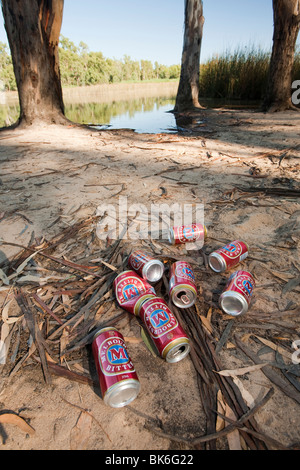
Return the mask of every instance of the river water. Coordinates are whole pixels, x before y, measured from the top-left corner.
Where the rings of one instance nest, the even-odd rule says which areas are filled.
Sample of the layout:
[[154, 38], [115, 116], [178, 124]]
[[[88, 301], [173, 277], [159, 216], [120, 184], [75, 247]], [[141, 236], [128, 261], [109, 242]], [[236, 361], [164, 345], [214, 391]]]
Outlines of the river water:
[[[106, 85], [65, 89], [63, 91], [65, 110], [65, 114], [71, 121], [82, 124], [88, 124], [100, 129], [132, 129], [139, 133], [149, 133], [172, 132], [176, 131], [176, 123], [172, 111], [174, 107], [178, 82], [163, 82], [161, 83], [141, 83]], [[17, 92], [2, 93], [0, 108], [0, 127], [12, 124], [18, 119], [19, 113], [18, 97]]]
[[[151, 82], [109, 84], [64, 89], [63, 94], [66, 116], [73, 122], [90, 125], [100, 129], [132, 129], [138, 133], [147, 133], [178, 132], [173, 112], [178, 86], [178, 82], [172, 82]], [[17, 92], [2, 92], [0, 98], [0, 127], [8, 126], [17, 121], [19, 114], [18, 96]], [[202, 104], [207, 107], [222, 106], [227, 103], [200, 100]], [[230, 107], [249, 107], [250, 103], [236, 103], [231, 103]]]

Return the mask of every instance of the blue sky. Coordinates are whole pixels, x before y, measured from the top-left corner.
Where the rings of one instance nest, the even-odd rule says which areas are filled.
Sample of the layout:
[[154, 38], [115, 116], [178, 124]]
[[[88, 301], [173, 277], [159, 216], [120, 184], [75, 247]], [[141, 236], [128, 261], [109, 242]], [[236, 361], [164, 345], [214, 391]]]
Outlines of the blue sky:
[[[181, 55], [183, 42], [184, 0], [84, 0], [65, 0], [63, 21], [61, 33], [70, 39], [77, 45], [82, 41], [86, 43], [91, 51], [101, 51], [105, 57], [120, 59], [126, 54], [135, 60], [145, 59], [167, 65], [177, 64], [181, 63]], [[201, 55], [202, 62], [216, 53], [220, 54], [225, 50], [248, 46], [253, 44], [269, 50], [272, 44], [273, 25], [272, 0], [204, 0], [204, 10], [205, 22]], [[1, 11], [0, 26], [0, 41], [7, 42]]]

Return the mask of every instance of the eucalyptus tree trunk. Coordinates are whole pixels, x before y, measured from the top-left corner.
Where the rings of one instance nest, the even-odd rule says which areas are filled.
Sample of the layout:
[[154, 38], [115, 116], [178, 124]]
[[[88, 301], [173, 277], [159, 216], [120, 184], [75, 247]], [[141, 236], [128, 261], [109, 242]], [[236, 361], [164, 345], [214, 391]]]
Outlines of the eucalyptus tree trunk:
[[37, 122], [56, 123], [65, 123], [64, 109], [60, 76], [58, 51], [59, 39], [63, 13], [64, 0], [1, 0], [5, 26], [10, 47], [19, 96], [20, 108], [19, 124], [30, 125]]
[[279, 111], [291, 109], [296, 109], [292, 104], [291, 98], [292, 96], [292, 74], [294, 62], [295, 48], [297, 37], [299, 32], [300, 20], [300, 4], [299, 0], [273, 0], [274, 24], [273, 46], [270, 64], [267, 89], [263, 105], [264, 111]]
[[183, 47], [181, 63], [181, 73], [174, 111], [178, 112], [196, 107], [201, 107], [199, 103], [199, 90], [200, 68], [200, 56], [204, 22], [203, 9], [203, 4], [202, 0], [185, 0], [185, 21]]

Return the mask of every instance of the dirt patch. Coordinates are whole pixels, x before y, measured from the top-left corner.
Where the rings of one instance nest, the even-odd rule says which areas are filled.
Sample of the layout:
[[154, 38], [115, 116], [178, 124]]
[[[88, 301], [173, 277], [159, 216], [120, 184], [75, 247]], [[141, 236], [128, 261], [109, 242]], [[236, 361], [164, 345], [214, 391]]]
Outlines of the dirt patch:
[[[180, 117], [181, 134], [149, 135], [120, 130], [116, 132], [56, 126], [1, 132], [0, 221], [0, 259], [2, 274], [10, 276], [31, 253], [21, 248], [30, 246], [35, 252], [48, 245], [48, 253], [58, 259], [94, 269], [85, 273], [37, 253], [9, 283], [0, 281], [1, 337], [10, 340], [0, 383], [0, 417], [8, 413], [17, 415], [35, 430], [32, 434], [14, 424], [1, 423], [1, 449], [53, 449], [154, 450], [226, 448], [279, 448], [299, 445], [299, 367], [297, 350], [292, 344], [299, 339], [299, 299], [300, 283], [299, 242], [300, 236], [299, 119], [297, 113], [260, 114], [255, 112], [219, 109]], [[142, 340], [138, 321], [115, 305], [111, 283], [114, 273], [126, 268], [126, 260], [131, 248], [139, 246], [165, 260], [167, 268], [171, 259], [191, 259], [196, 276], [198, 289], [197, 309], [179, 313], [193, 342], [193, 353], [177, 364], [168, 364], [150, 352]], [[174, 248], [164, 241], [150, 238], [134, 241], [125, 237], [119, 244], [107, 237], [100, 241], [97, 235], [97, 209], [107, 203], [119, 208], [120, 196], [129, 206], [141, 204], [150, 212], [152, 204], [203, 203], [208, 235], [203, 251], [188, 251], [186, 247]], [[96, 327], [111, 321], [128, 340], [128, 347], [142, 385], [140, 394], [132, 404], [122, 409], [110, 409], [101, 399], [87, 337]], [[217, 301], [230, 273], [216, 275], [207, 266], [207, 256], [213, 249], [240, 238], [249, 243], [250, 255], [241, 265], [253, 273], [257, 284], [250, 310], [244, 317], [233, 318], [221, 313]], [[32, 300], [32, 294], [39, 294], [64, 323], [88, 305], [72, 337], [62, 333], [50, 337], [60, 325]], [[41, 365], [41, 354], [32, 338], [27, 317], [14, 296], [20, 290], [31, 303], [30, 307], [46, 356], [49, 383], [45, 383], [45, 371]], [[216, 412], [227, 416], [226, 425], [242, 417], [239, 434], [226, 432], [225, 421]], [[225, 377], [215, 371], [239, 369], [255, 365], [248, 371], [242, 370]], [[60, 376], [50, 361], [75, 375]], [[95, 274], [104, 277], [107, 284], [98, 298], [102, 285], [94, 286], [98, 279]], [[167, 297], [164, 282], [157, 286], [158, 292]], [[62, 294], [67, 286], [78, 293]], [[94, 260], [100, 258], [111, 266]]]

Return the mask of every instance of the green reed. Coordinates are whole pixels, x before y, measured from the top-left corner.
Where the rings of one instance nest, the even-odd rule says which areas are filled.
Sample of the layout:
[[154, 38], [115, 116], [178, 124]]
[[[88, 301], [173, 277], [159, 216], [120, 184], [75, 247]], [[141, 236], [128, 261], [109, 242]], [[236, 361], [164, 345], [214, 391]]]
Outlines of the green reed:
[[[221, 55], [216, 55], [204, 63], [200, 67], [200, 96], [207, 98], [234, 100], [262, 100], [266, 89], [271, 53], [254, 46], [252, 47], [239, 48], [232, 52], [227, 51]], [[298, 47], [295, 54], [295, 61], [293, 75], [293, 80], [300, 79], [300, 51]]]

